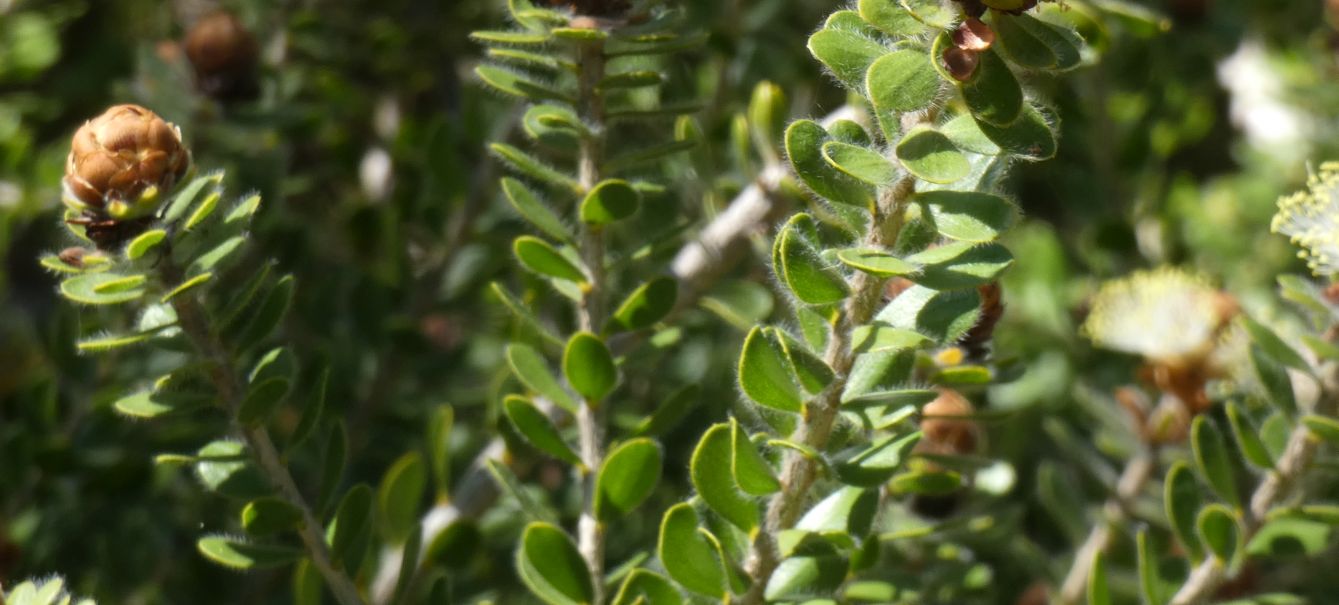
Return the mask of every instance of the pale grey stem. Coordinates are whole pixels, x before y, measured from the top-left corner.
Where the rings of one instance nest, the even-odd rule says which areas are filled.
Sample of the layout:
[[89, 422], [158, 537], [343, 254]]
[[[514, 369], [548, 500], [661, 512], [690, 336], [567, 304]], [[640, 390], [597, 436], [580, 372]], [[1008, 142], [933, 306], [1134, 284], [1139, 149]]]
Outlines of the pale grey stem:
[[[218, 392], [220, 402], [233, 421], [235, 431], [242, 436], [260, 471], [283, 500], [301, 512], [302, 522], [298, 531], [310, 561], [323, 578], [337, 601], [343, 605], [362, 605], [364, 601], [350, 577], [332, 561], [320, 523], [298, 488], [264, 426], [245, 426], [235, 420], [244, 396], [244, 389], [237, 370], [200, 304], [192, 293], [184, 293], [172, 299], [171, 304], [177, 315], [179, 326], [208, 364], [211, 383]], [[181, 273], [164, 260], [163, 271], [166, 283], [180, 283]]]
[[[1242, 520], [1243, 543], [1248, 543], [1260, 529], [1270, 511], [1292, 495], [1319, 451], [1320, 441], [1300, 422], [1292, 431], [1283, 452], [1272, 471], [1264, 478], [1252, 495]], [[1187, 580], [1173, 597], [1169, 605], [1197, 605], [1211, 599], [1220, 587], [1229, 579], [1225, 565], [1214, 557], [1209, 556], [1192, 570]], [[1313, 411], [1318, 414], [1333, 415], [1339, 408], [1339, 365], [1331, 364], [1324, 369], [1325, 381]]]
[[[789, 439], [820, 452], [826, 447], [840, 408], [841, 396], [856, 357], [850, 341], [853, 330], [869, 322], [881, 301], [886, 280], [858, 271], [849, 282], [851, 294], [832, 332], [824, 359], [836, 377], [816, 398], [805, 406], [800, 424]], [[817, 476], [821, 461], [793, 451], [787, 453], [780, 478], [782, 489], [769, 500], [764, 524], [754, 536], [747, 565], [753, 583], [739, 601], [746, 605], [762, 603], [766, 586], [780, 562], [777, 541], [778, 532], [793, 527], [807, 501], [807, 495]], [[914, 191], [915, 177], [908, 175], [881, 192], [863, 244], [878, 249], [893, 248], [903, 224], [906, 207]]]
[[1156, 451], [1148, 449], [1142, 449], [1128, 461], [1117, 483], [1115, 493], [1105, 503], [1102, 510], [1102, 517], [1093, 528], [1077, 552], [1073, 563], [1061, 587], [1060, 593], [1056, 601], [1057, 605], [1076, 605], [1082, 602], [1085, 596], [1089, 574], [1096, 557], [1110, 548], [1116, 536], [1116, 528], [1128, 520], [1132, 502], [1147, 483], [1156, 468]]

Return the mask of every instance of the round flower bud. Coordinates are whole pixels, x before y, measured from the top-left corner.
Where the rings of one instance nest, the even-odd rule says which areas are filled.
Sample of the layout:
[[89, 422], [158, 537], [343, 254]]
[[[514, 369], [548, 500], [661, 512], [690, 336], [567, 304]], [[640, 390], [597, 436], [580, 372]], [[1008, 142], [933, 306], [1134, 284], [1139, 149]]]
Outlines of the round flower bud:
[[204, 94], [226, 100], [239, 100], [253, 97], [257, 91], [256, 75], [259, 53], [258, 45], [254, 37], [235, 16], [226, 12], [215, 12], [198, 20], [187, 34], [184, 41], [184, 50], [195, 72], [197, 86]]
[[155, 208], [159, 194], [169, 191], [185, 176], [190, 164], [190, 153], [183, 145], [179, 129], [146, 108], [130, 104], [114, 106], [84, 124], [74, 135], [63, 181], [66, 203], [73, 208], [92, 215], [121, 219], [147, 215]]
[[978, 426], [972, 418], [974, 409], [971, 403], [955, 390], [943, 388], [939, 392], [939, 397], [922, 407], [922, 420], [920, 424], [923, 436], [915, 449], [919, 452], [954, 455], [962, 455], [975, 453], [978, 445]]
[[979, 63], [979, 58], [977, 52], [970, 50], [966, 50], [955, 46], [945, 49], [942, 54], [941, 61], [944, 68], [954, 79], [960, 82], [965, 82], [971, 79], [975, 72]]

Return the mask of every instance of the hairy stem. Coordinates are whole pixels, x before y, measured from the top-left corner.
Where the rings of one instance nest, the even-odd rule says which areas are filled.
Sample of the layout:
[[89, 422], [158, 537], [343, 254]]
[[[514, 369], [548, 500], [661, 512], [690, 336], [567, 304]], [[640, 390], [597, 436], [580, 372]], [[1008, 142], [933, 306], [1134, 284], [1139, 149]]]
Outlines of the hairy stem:
[[[850, 280], [851, 294], [833, 328], [824, 359], [834, 372], [835, 378], [817, 397], [805, 406], [801, 422], [789, 439], [820, 452], [826, 447], [840, 408], [841, 397], [856, 356], [852, 350], [850, 341], [853, 330], [869, 322], [882, 299], [885, 279], [858, 271]], [[780, 562], [777, 541], [778, 532], [793, 527], [807, 502], [807, 495], [817, 476], [821, 461], [796, 452], [789, 452], [786, 457], [780, 479], [783, 488], [769, 500], [764, 525], [754, 537], [747, 567], [754, 583], [740, 601], [748, 605], [761, 603], [767, 583]], [[894, 247], [903, 223], [906, 206], [914, 190], [914, 177], [908, 175], [880, 193], [864, 242], [865, 246], [881, 249]]]
[[1122, 525], [1129, 517], [1130, 504], [1150, 478], [1156, 467], [1156, 451], [1149, 449], [1143, 449], [1128, 461], [1117, 483], [1115, 493], [1103, 505], [1103, 517], [1093, 528], [1076, 554], [1074, 561], [1061, 587], [1060, 593], [1056, 601], [1057, 605], [1078, 605], [1085, 597], [1089, 575], [1096, 557], [1110, 548], [1116, 536], [1116, 528]]
[[[603, 462], [604, 413], [599, 401], [585, 400], [578, 411], [576, 421], [578, 427], [584, 498], [583, 510], [578, 523], [578, 547], [590, 570], [595, 591], [594, 603], [603, 603], [603, 569], [605, 529], [594, 514], [596, 476]], [[581, 138], [578, 154], [578, 182], [583, 192], [590, 192], [600, 181], [605, 140], [604, 99], [598, 86], [605, 73], [605, 61], [603, 41], [593, 41], [579, 45], [578, 56], [579, 71], [577, 110], [589, 133]], [[578, 310], [579, 323], [582, 330], [598, 333], [605, 319], [605, 238], [601, 226], [581, 224], [579, 252], [588, 273]]]
[[[1274, 468], [1253, 493], [1242, 520], [1243, 543], [1249, 543], [1261, 527], [1268, 513], [1292, 494], [1315, 458], [1320, 448], [1320, 442], [1304, 424], [1299, 423], [1290, 434], [1284, 451]], [[1229, 578], [1225, 563], [1209, 556], [1192, 570], [1187, 580], [1173, 597], [1170, 605], [1194, 605], [1208, 601]], [[1326, 368], [1321, 394], [1312, 412], [1329, 416], [1339, 410], [1339, 364]]]
[[[234, 431], [243, 438], [259, 469], [281, 498], [301, 513], [302, 521], [298, 531], [309, 559], [321, 575], [337, 601], [343, 605], [360, 605], [364, 603], [353, 581], [333, 563], [319, 522], [293, 480], [265, 426], [244, 426], [235, 419], [244, 397], [244, 388], [237, 369], [200, 303], [190, 292], [173, 297], [171, 304], [177, 315], [179, 326], [208, 364], [210, 380], [218, 393], [221, 405], [233, 420]], [[164, 258], [161, 270], [166, 283], [180, 283], [182, 273]]]

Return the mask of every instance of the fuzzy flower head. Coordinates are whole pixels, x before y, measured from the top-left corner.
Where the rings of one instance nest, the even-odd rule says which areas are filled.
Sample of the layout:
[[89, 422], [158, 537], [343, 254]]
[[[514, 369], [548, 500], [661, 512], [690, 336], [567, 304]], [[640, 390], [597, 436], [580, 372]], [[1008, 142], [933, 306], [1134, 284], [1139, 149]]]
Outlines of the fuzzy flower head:
[[1305, 259], [1313, 273], [1319, 276], [1333, 276], [1339, 272], [1339, 162], [1328, 162], [1321, 165], [1320, 171], [1309, 176], [1306, 189], [1281, 198], [1278, 202], [1278, 211], [1272, 220], [1272, 231], [1289, 236], [1292, 242], [1302, 248], [1298, 256]]
[[1151, 361], [1175, 362], [1208, 354], [1212, 349], [1222, 328], [1235, 311], [1231, 298], [1212, 287], [1205, 278], [1174, 268], [1165, 267], [1153, 270], [1136, 272], [1124, 278], [1106, 282], [1098, 292], [1082, 331], [1096, 346], [1140, 355]]

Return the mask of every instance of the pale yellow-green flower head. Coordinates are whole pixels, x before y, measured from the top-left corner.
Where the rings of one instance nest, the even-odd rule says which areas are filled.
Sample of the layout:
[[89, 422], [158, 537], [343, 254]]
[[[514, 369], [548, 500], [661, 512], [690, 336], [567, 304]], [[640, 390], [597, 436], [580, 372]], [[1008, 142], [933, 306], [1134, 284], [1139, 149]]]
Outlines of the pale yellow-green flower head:
[[1332, 276], [1339, 272], [1339, 162], [1328, 162], [1321, 165], [1319, 172], [1309, 175], [1306, 189], [1281, 198], [1278, 202], [1278, 210], [1272, 221], [1271, 231], [1289, 236], [1292, 242], [1302, 248], [1298, 256], [1305, 259], [1313, 273], [1320, 276]]
[[1211, 351], [1227, 316], [1231, 314], [1227, 297], [1211, 286], [1207, 279], [1180, 269], [1165, 267], [1136, 273], [1104, 283], [1094, 298], [1090, 313], [1082, 328], [1082, 333], [1098, 347], [1140, 355], [1151, 361], [1170, 362], [1207, 354]]

